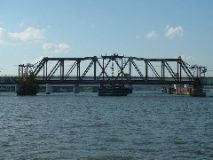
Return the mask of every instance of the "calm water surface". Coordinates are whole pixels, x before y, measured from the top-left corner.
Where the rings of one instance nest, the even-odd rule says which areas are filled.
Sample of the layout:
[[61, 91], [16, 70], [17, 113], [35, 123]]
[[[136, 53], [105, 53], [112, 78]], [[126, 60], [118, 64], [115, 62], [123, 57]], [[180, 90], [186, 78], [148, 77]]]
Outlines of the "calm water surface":
[[81, 93], [77, 95], [70, 94], [64, 95], [54, 95], [30, 97], [19, 97], [11, 95], [0, 95], [0, 159], [16, 160], [33, 159], [37, 160], [50, 159], [103, 160], [132, 160], [143, 159], [152, 160], [156, 159], [165, 160], [175, 159], [184, 160], [205, 159], [209, 160], [213, 159], [213, 97], [200, 98], [136, 93], [126, 97], [99, 97], [95, 94], [87, 93]]

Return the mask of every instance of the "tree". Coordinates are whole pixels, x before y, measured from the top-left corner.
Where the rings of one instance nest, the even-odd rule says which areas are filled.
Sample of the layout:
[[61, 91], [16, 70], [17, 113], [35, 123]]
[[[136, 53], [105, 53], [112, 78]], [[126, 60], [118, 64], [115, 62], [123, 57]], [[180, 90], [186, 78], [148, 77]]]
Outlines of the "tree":
[[35, 78], [35, 74], [34, 76], [33, 72], [30, 71], [29, 73], [25, 72], [23, 76], [19, 79], [17, 93], [17, 95], [23, 96], [28, 95], [35, 95], [37, 94], [39, 90], [39, 85], [36, 83]]

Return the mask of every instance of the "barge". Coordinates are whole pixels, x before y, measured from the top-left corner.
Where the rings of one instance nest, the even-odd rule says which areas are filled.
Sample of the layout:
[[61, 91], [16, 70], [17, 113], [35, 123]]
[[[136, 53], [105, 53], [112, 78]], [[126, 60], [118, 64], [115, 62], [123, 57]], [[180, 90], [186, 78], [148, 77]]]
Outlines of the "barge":
[[126, 96], [130, 93], [132, 93], [132, 87], [128, 85], [129, 86], [122, 84], [101, 84], [98, 91], [98, 95], [101, 96]]

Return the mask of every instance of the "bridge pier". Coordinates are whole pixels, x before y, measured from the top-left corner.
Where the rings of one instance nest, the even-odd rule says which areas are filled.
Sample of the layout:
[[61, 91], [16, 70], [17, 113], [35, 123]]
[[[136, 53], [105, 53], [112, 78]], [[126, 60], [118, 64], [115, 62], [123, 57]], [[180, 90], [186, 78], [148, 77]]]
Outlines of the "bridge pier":
[[13, 86], [10, 86], [9, 89], [10, 92], [13, 92], [14, 88], [13, 90]]
[[15, 84], [15, 90], [14, 88], [15, 92], [16, 93], [17, 93], [18, 85], [19, 84]]
[[204, 93], [203, 90], [203, 86], [201, 82], [201, 79], [197, 79], [194, 83], [192, 87], [192, 96], [199, 97], [205, 97], [206, 95], [205, 91]]
[[203, 92], [203, 86], [201, 82], [201, 79], [195, 79], [194, 83], [190, 85], [184, 86], [186, 85], [180, 84], [179, 85], [177, 84], [171, 85], [168, 87], [166, 92], [170, 94], [183, 95], [185, 95], [197, 97], [205, 97], [207, 93]]
[[75, 93], [79, 93], [80, 92], [79, 85], [80, 84], [75, 84], [73, 87], [73, 92]]
[[52, 86], [50, 84], [46, 83], [46, 94], [50, 94], [52, 91]]
[[105, 83], [101, 84], [98, 91], [98, 95], [101, 96], [126, 96], [130, 93], [132, 93], [132, 86], [130, 85], [127, 86], [127, 85], [116, 83], [108, 83], [104, 84]]

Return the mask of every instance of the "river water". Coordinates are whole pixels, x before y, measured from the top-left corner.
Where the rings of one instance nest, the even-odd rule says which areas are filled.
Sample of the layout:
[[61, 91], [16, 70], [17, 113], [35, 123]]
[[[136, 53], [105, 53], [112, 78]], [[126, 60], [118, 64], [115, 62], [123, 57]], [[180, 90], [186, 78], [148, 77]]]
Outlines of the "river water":
[[96, 93], [64, 94], [65, 95], [57, 94], [24, 97], [19, 97], [12, 95], [0, 95], [0, 159], [4, 160], [26, 160], [30, 159], [35, 160], [63, 160], [67, 159], [80, 160], [137, 160], [143, 159], [152, 160], [156, 159], [163, 160], [167, 160], [175, 159], [182, 160], [186, 159], [194, 160], [213, 159], [213, 97], [200, 98], [150, 93], [147, 94], [138, 92], [126, 97], [98, 97]]

